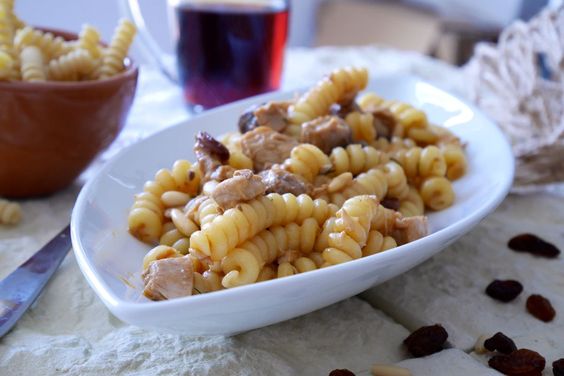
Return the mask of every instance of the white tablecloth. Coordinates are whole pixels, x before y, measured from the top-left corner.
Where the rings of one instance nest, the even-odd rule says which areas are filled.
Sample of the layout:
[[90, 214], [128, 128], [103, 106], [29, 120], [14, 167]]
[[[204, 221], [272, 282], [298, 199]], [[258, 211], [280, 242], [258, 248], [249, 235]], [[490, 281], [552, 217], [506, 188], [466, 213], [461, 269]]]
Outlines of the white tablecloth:
[[[500, 330], [516, 338], [517, 346], [533, 348], [544, 355], [548, 364], [564, 355], [564, 300], [560, 293], [564, 287], [563, 260], [542, 260], [508, 251], [505, 246], [508, 237], [526, 231], [535, 232], [558, 244], [564, 243], [564, 202], [545, 193], [527, 197], [509, 196], [498, 211], [452, 247], [415, 269], [366, 293], [363, 299], [353, 298], [300, 318], [233, 337], [194, 337], [165, 334], [133, 327], [121, 322], [110, 314], [83, 279], [73, 255], [69, 254], [43, 294], [11, 333], [0, 340], [0, 375], [147, 375], [325, 375], [334, 368], [348, 368], [360, 375], [368, 375], [369, 366], [374, 362], [398, 363], [411, 369], [414, 375], [494, 375], [498, 373], [484, 366], [487, 358], [471, 353], [472, 344], [479, 335]], [[24, 222], [15, 228], [0, 227], [0, 278], [5, 276], [26, 259], [66, 224], [80, 186], [105, 160], [127, 144], [190, 116], [182, 102], [180, 91], [151, 68], [143, 67], [138, 94], [126, 127], [118, 140], [83, 176], [75, 185], [49, 198], [22, 202], [25, 215]], [[403, 73], [417, 75], [459, 95], [464, 95], [464, 80], [456, 68], [415, 54], [369, 47], [331, 49], [293, 50], [288, 52], [283, 87], [289, 89], [307, 86], [332, 68], [350, 65], [367, 66], [373, 74]], [[553, 323], [545, 324], [529, 316], [524, 309], [525, 294], [515, 302], [504, 306], [483, 295], [483, 289], [494, 278], [516, 278], [525, 283], [525, 293], [538, 292], [550, 298], [559, 314]], [[421, 359], [410, 359], [400, 342], [418, 325], [440, 322], [448, 329], [452, 349]]]

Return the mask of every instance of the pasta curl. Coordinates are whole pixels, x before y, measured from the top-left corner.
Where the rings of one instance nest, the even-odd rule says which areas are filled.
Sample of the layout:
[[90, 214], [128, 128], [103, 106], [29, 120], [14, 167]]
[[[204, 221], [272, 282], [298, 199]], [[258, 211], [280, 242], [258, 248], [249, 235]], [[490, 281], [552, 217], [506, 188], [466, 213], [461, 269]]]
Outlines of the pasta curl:
[[359, 144], [350, 144], [346, 148], [338, 147], [333, 149], [330, 155], [330, 160], [333, 167], [332, 171], [334, 175], [339, 175], [345, 172], [350, 172], [354, 175], [367, 171], [373, 168], [387, 163], [389, 160], [388, 156], [381, 152], [370, 146], [363, 146]]
[[102, 65], [100, 69], [99, 76], [100, 79], [108, 78], [113, 76], [120, 72], [124, 69], [124, 60], [127, 55], [130, 46], [136, 33], [136, 27], [132, 22], [126, 19], [121, 19], [115, 31], [109, 46], [104, 53], [102, 59]]
[[294, 147], [291, 151], [290, 157], [284, 163], [285, 170], [301, 176], [310, 182], [313, 182], [314, 178], [320, 173], [328, 172], [332, 165], [330, 159], [316, 146], [309, 144], [301, 144]]
[[60, 81], [76, 81], [84, 76], [88, 77], [92, 73], [96, 66], [96, 64], [89, 52], [82, 49], [74, 50], [68, 53], [50, 61], [48, 67], [48, 73], [49, 79]]
[[365, 88], [368, 81], [368, 73], [366, 69], [347, 68], [334, 71], [330, 75], [319, 82], [309, 91], [300, 97], [288, 110], [289, 119], [292, 124], [301, 124], [323, 115], [327, 115], [332, 105], [343, 101], [348, 102], [352, 101], [357, 92]]
[[22, 215], [22, 211], [21, 206], [17, 203], [2, 199], [0, 199], [0, 225], [2, 224], [9, 225], [13, 225], [17, 224], [21, 221]]
[[34, 46], [28, 46], [23, 49], [20, 54], [21, 66], [21, 73], [23, 81], [33, 82], [37, 82], [46, 81], [46, 73], [44, 67], [44, 59], [42, 53], [40, 49]]
[[355, 111], [350, 113], [346, 116], [345, 121], [348, 124], [352, 131], [352, 135], [353, 141], [357, 142], [361, 141], [370, 142], [376, 138], [377, 134], [376, 130], [374, 126], [374, 116], [370, 113], [363, 113]]

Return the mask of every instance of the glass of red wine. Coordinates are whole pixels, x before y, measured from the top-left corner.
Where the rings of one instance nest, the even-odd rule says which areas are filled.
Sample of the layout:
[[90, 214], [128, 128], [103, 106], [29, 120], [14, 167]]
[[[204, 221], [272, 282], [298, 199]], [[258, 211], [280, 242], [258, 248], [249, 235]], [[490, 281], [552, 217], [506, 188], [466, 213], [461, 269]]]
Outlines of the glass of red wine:
[[182, 86], [185, 99], [188, 104], [196, 109], [206, 109], [254, 95], [278, 89], [280, 84], [285, 46], [287, 37], [289, 10], [289, 0], [168, 0], [169, 12], [171, 19], [177, 59], [177, 71], [171, 70], [163, 61], [163, 53], [146, 28], [137, 0], [122, 0], [123, 9], [137, 25], [143, 50], [160, 68], [169, 77]]

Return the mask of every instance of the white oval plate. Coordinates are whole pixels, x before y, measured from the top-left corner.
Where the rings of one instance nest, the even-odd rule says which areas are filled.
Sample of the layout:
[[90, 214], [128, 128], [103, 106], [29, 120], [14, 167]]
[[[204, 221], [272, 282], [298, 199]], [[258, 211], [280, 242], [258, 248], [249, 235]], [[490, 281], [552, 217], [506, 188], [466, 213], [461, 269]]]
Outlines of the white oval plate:
[[294, 276], [212, 293], [159, 302], [151, 302], [142, 295], [141, 267], [143, 257], [150, 248], [127, 233], [127, 215], [135, 194], [141, 191], [146, 180], [152, 179], [158, 169], [171, 166], [178, 159], [194, 160], [192, 150], [195, 132], [204, 130], [216, 135], [235, 130], [240, 113], [251, 104], [290, 98], [294, 93], [272, 93], [234, 103], [208, 112], [160, 132], [124, 150], [109, 162], [84, 188], [79, 196], [72, 215], [72, 240], [77, 261], [88, 282], [112, 313], [122, 320], [135, 325], [194, 335], [232, 334], [268, 325], [308, 313], [359, 293], [406, 271], [435, 254], [470, 230], [499, 204], [506, 195], [512, 182], [514, 163], [510, 147], [500, 130], [481, 112], [471, 105], [415, 77], [390, 76], [374, 79], [368, 88], [388, 98], [399, 99], [424, 109], [432, 122], [449, 127], [466, 142], [469, 167], [467, 175], [454, 183], [456, 203], [446, 210], [428, 215], [432, 234], [424, 238], [385, 252], [343, 264]]

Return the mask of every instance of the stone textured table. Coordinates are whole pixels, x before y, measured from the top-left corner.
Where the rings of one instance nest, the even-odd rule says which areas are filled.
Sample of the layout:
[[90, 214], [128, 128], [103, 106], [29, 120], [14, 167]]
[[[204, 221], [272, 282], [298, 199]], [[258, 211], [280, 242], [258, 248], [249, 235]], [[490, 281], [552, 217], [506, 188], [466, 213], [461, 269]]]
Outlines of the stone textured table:
[[[360, 375], [368, 375], [372, 363], [396, 363], [411, 370], [414, 375], [429, 376], [453, 375], [467, 376], [500, 374], [487, 367], [487, 357], [472, 352], [473, 345], [479, 335], [502, 331], [515, 338], [518, 346], [535, 349], [547, 358], [547, 364], [564, 356], [564, 288], [563, 259], [547, 260], [509, 251], [505, 244], [511, 236], [524, 232], [533, 232], [557, 244], [564, 244], [564, 201], [559, 197], [544, 193], [525, 196], [510, 195], [495, 213], [459, 241], [429, 261], [395, 279], [355, 297], [302, 317], [233, 337], [193, 337], [158, 333], [124, 324], [110, 314], [86, 283], [71, 252], [39, 299], [11, 333], [0, 340], [0, 375], [145, 375], [327, 375], [333, 368], [348, 368]], [[122, 147], [189, 116], [182, 104], [180, 90], [164, 80], [156, 71], [146, 67], [142, 72], [138, 95], [127, 126], [118, 140], [73, 186], [49, 198], [22, 202], [25, 218], [17, 228], [0, 227], [0, 279], [8, 274], [62, 228], [66, 224], [82, 182], [94, 173], [101, 164]], [[460, 70], [416, 54], [369, 47], [333, 49], [292, 50], [288, 53], [283, 87], [289, 88], [303, 87], [315, 81], [323, 72], [345, 65], [366, 65], [373, 74], [403, 73], [416, 75], [463, 96], [464, 82]], [[441, 322], [449, 332], [449, 343], [452, 348], [425, 358], [411, 359], [401, 344], [410, 331], [421, 325]], [[521, 280], [526, 290], [516, 301], [508, 304], [496, 303], [482, 292], [493, 278], [511, 278]], [[528, 293], [540, 293], [551, 299], [557, 311], [556, 319], [547, 325], [526, 314], [524, 302]], [[548, 367], [544, 374], [551, 375]]]

